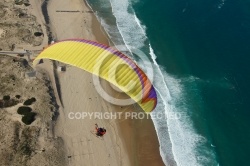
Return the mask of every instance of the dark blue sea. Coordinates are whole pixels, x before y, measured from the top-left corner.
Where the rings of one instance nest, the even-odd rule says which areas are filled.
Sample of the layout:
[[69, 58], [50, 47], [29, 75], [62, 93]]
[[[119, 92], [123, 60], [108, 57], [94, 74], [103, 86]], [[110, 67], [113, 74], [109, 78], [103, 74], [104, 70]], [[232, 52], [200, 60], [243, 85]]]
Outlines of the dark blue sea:
[[250, 101], [250, 10], [250, 0], [87, 0], [108, 34], [114, 45], [125, 45], [132, 53], [134, 48], [144, 51], [145, 55], [137, 60], [138, 64], [145, 68], [145, 61], [153, 65], [153, 73], [152, 80], [157, 90], [158, 98], [158, 105], [154, 112], [175, 113], [182, 116], [178, 118], [160, 119], [154, 119], [154, 123], [160, 144], [160, 151], [164, 162], [170, 165], [187, 166], [250, 166], [250, 111], [249, 107]]

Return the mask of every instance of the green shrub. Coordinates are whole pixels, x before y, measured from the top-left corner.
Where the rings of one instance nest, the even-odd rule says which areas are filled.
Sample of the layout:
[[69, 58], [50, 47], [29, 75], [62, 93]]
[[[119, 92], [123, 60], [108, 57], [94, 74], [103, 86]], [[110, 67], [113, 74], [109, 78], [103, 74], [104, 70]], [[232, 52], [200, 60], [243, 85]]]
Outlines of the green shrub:
[[15, 106], [17, 103], [18, 105], [18, 101], [14, 99], [10, 99], [10, 97], [8, 96], [4, 96], [3, 99], [0, 99], [0, 108], [3, 108]]
[[31, 112], [32, 110], [30, 107], [22, 106], [18, 108], [17, 113], [21, 115], [25, 115]]
[[0, 108], [3, 108], [4, 106], [4, 101], [2, 100], [0, 100]]
[[15, 97], [18, 99], [22, 98], [21, 97], [21, 95], [16, 95]]
[[17, 104], [18, 102], [18, 101], [14, 99], [9, 99], [11, 100], [5, 101], [4, 106], [5, 107], [11, 107]]
[[20, 148], [22, 153], [25, 155], [30, 156], [32, 152], [31, 148], [28, 142], [24, 142], [24, 144], [20, 147], [22, 148]]
[[10, 100], [10, 96], [8, 95], [4, 96], [3, 95], [3, 100], [8, 101], [6, 100]]
[[41, 32], [36, 32], [33, 34], [37, 37], [42, 36], [44, 34]]
[[31, 99], [27, 99], [23, 104], [24, 105], [29, 105], [33, 104], [36, 100], [33, 96]]
[[32, 112], [25, 114], [22, 118], [22, 122], [26, 124], [26, 125], [30, 125], [35, 119], [36, 113]]
[[18, 5], [22, 5], [23, 4], [23, 0], [15, 0], [15, 4]]
[[25, 6], [30, 6], [30, 4], [28, 3], [24, 3]]

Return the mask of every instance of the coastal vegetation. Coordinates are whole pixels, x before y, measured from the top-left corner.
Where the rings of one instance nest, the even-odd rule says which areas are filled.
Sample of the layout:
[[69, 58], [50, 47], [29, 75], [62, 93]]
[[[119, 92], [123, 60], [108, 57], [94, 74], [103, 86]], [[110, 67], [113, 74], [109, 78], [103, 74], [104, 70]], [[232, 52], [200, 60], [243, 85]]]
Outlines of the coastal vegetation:
[[26, 113], [22, 118], [22, 122], [26, 124], [26, 125], [30, 125], [34, 120], [35, 122], [35, 119], [36, 113], [32, 112], [28, 113]]
[[18, 108], [17, 112], [18, 114], [23, 115], [22, 120], [23, 123], [27, 125], [30, 125], [34, 120], [35, 122], [35, 118], [36, 114], [37, 113], [31, 112], [32, 110], [30, 107], [24, 106], [22, 106]]
[[24, 105], [29, 105], [33, 104], [36, 100], [37, 99], [33, 97], [31, 98], [26, 100], [23, 104]]
[[22, 106], [18, 108], [17, 113], [21, 115], [25, 115], [31, 112], [32, 110], [30, 107]]
[[19, 101], [15, 99], [13, 99], [8, 95], [5, 96], [4, 95], [2, 99], [0, 99], [0, 108], [10, 107], [14, 106], [19, 103]]

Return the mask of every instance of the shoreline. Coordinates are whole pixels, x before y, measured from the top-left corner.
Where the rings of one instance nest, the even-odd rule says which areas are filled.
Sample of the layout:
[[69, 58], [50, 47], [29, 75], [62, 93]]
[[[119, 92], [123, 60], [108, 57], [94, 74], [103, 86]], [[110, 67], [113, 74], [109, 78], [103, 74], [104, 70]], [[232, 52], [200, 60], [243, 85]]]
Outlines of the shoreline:
[[[94, 14], [92, 18], [91, 26], [92, 28], [93, 34], [96, 39], [96, 41], [97, 41], [104, 44], [109, 45], [110, 45], [111, 41], [105, 31], [101, 24], [98, 20], [96, 15]], [[94, 13], [93, 9], [91, 8], [86, 0], [83, 0], [87, 8], [89, 8]]]
[[[141, 143], [138, 147], [137, 151], [139, 152], [144, 150], [143, 146], [151, 146], [147, 144], [150, 142], [151, 145], [154, 145], [150, 148], [145, 148], [145, 150], [151, 149], [150, 150], [149, 154], [145, 153], [143, 154], [144, 156], [140, 158], [140, 157], [134, 159], [133, 154], [133, 150], [128, 150], [130, 148], [126, 148], [129, 155], [130, 153], [130, 161], [131, 165], [142, 165], [146, 166], [149, 165], [151, 166], [153, 164], [158, 166], [162, 165], [166, 165], [164, 164], [162, 159], [160, 153], [159, 143], [154, 124], [153, 123], [152, 119], [144, 119], [143, 123], [139, 120], [130, 120], [134, 123], [138, 130], [133, 130], [130, 125], [131, 121], [123, 124], [118, 121], [120, 120], [117, 120], [117, 124], [120, 132], [119, 132], [122, 137], [123, 143], [125, 147], [139, 143], [144, 140], [145, 140], [145, 137], [148, 142]], [[97, 19], [97, 15], [94, 15], [92, 22], [93, 33], [95, 37], [96, 37], [98, 42], [110, 45], [111, 41], [105, 31], [101, 24]], [[134, 143], [130, 143], [130, 142], [126, 140], [130, 140], [129, 139], [128, 135], [121, 131], [129, 130], [131, 130], [129, 131], [133, 133], [133, 135], [136, 135], [136, 141], [134, 140], [133, 139]], [[137, 107], [136, 109], [140, 112], [145, 112], [136, 104], [137, 105], [133, 108]], [[116, 111], [120, 106], [114, 106]], [[147, 132], [152, 134], [145, 136], [146, 131]], [[84, 0], [84, 1], [90, 9], [89, 4]], [[107, 42], [102, 42], [104, 37], [106, 41]], [[108, 89], [110, 90], [108, 91], [112, 93], [112, 89]], [[142, 154], [136, 154], [139, 156]], [[148, 158], [152, 158], [149, 161]], [[99, 30], [97, 29], [98, 27], [99, 25]], [[118, 93], [114, 91], [113, 93]], [[156, 155], [152, 155], [152, 153], [154, 154]], [[132, 106], [127, 106], [130, 107]]]
[[[139, 153], [138, 155], [138, 150], [133, 151], [133, 147], [138, 143], [145, 139], [137, 135], [141, 130], [136, 131], [131, 127], [131, 123], [137, 123], [132, 121], [124, 123], [124, 122], [121, 123], [117, 121], [115, 122], [102, 122], [103, 120], [98, 123], [112, 123], [115, 127], [107, 132], [113, 133], [112, 140], [116, 140], [115, 143], [117, 143], [117, 139], [119, 140], [118, 143], [120, 144], [113, 153], [119, 149], [120, 153], [128, 155], [129, 157], [125, 157], [125, 160], [120, 157], [116, 157], [117, 159], [112, 162], [117, 162], [121, 165], [135, 165], [139, 164], [144, 165], [150, 165], [153, 163], [146, 163], [147, 159], [145, 156], [141, 158]], [[93, 13], [88, 16], [83, 17], [86, 27], [85, 32], [79, 33], [79, 28], [75, 26], [73, 28], [77, 31], [74, 31], [67, 33], [62, 30], [58, 30], [56, 25], [60, 25], [59, 21], [56, 24], [56, 16], [55, 10], [50, 3], [55, 3], [55, 1], [50, 0], [48, 5], [47, 3], [48, 11], [48, 17], [51, 18], [49, 23], [51, 32], [47, 32], [59, 40], [66, 38], [64, 37], [72, 38], [79, 35], [83, 38], [85, 38], [109, 45], [109, 40], [108, 35], [104, 33], [101, 28], [103, 28]], [[66, 101], [71, 99], [69, 98], [75, 96], [65, 96], [65, 94], [69, 95], [69, 92], [64, 90], [64, 88], [69, 86], [66, 81], [66, 78], [76, 76], [85, 75], [84, 78], [86, 82], [86, 78], [90, 78], [87, 80], [92, 81], [90, 74], [76, 69], [70, 69], [74, 67], [69, 67], [71, 74], [66, 74], [68, 70], [64, 75], [59, 73], [59, 79], [60, 85], [62, 89], [62, 100], [65, 104], [60, 113], [55, 129], [56, 135], [65, 139], [66, 147], [68, 152], [68, 156], [72, 155], [69, 153], [74, 153], [75, 148], [69, 145], [71, 141], [69, 137], [67, 138], [65, 137], [65, 133], [66, 128], [64, 122], [68, 123], [66, 115], [67, 111], [67, 106], [73, 106]], [[164, 165], [160, 156], [159, 144], [152, 120], [146, 122], [150, 129], [150, 142], [147, 143], [153, 144], [154, 152], [150, 150], [148, 155], [155, 156], [154, 160], [158, 160], [158, 165]], [[118, 106], [114, 106], [108, 103], [102, 99], [98, 99], [102, 104], [102, 110], [104, 107], [108, 108], [104, 111], [108, 111], [118, 109]], [[91, 92], [87, 95], [99, 95], [95, 91], [93, 86]], [[80, 162], [78, 161], [71, 161], [74, 159], [70, 157], [69, 164]], [[82, 10], [90, 9], [86, 2], [84, 1], [86, 8], [82, 7]], [[81, 125], [79, 122], [72, 122], [76, 124]], [[91, 138], [88, 133], [86, 138]], [[80, 157], [82, 159], [81, 162], [87, 160]], [[91, 120], [89, 123], [88, 125], [92, 124]], [[90, 87], [86, 87], [85, 91]], [[81, 22], [81, 19], [76, 21]], [[145, 163], [141, 164], [142, 160]], [[75, 8], [79, 9], [79, 6]], [[140, 157], [140, 161], [137, 159]], [[61, 7], [66, 7], [62, 5]], [[139, 146], [139, 151], [141, 150]], [[75, 2], [80, 3], [78, 2], [75, 0]], [[91, 158], [91, 155], [88, 156]], [[96, 109], [99, 110], [100, 108]], [[125, 131], [127, 132], [120, 132]]]
[[[147, 135], [147, 139], [146, 140], [152, 144], [153, 145], [150, 150], [150, 154], [145, 154], [143, 155], [148, 155], [150, 156], [145, 156], [141, 158], [141, 164], [136, 161], [133, 156], [137, 156], [130, 152], [134, 151], [126, 147], [127, 151], [127, 153], [130, 154], [130, 159], [131, 165], [138, 165], [136, 164], [143, 165], [149, 165], [151, 166], [152, 162], [152, 160], [148, 161], [147, 157], [149, 157], [153, 158], [154, 162], [157, 166], [164, 165], [162, 158], [161, 158], [158, 138], [156, 132], [155, 127], [152, 120], [144, 119], [144, 123], [138, 122], [140, 120], [132, 120], [129, 122], [123, 124], [118, 121], [117, 119], [117, 123], [120, 133], [119, 131], [120, 135], [122, 135], [123, 145], [124, 143], [125, 147], [141, 142], [140, 140], [144, 140], [145, 136], [145, 132], [151, 133], [151, 135]], [[96, 38], [98, 42], [110, 45], [111, 41], [105, 31], [101, 24], [97, 19], [97, 15], [94, 15], [92, 22], [93, 33]], [[133, 133], [133, 135], [136, 135], [136, 139], [140, 141], [137, 142], [135, 140], [134, 143], [130, 143], [130, 142], [126, 140], [129, 140], [128, 133], [124, 132], [120, 131], [128, 131]], [[139, 127], [137, 131], [132, 129], [130, 126], [131, 123], [135, 123], [135, 127]], [[140, 144], [139, 151], [143, 151], [142, 146], [146, 145], [147, 147], [148, 143], [145, 143], [141, 145]], [[140, 112], [144, 112], [136, 103], [136, 106], [139, 111]], [[114, 93], [118, 93], [109, 88], [109, 92]], [[115, 107], [115, 110], [120, 109], [120, 106], [112, 106]], [[145, 129], [145, 126], [146, 126], [147, 126], [147, 130], [141, 130], [141, 128]], [[84, 1], [90, 9], [89, 4], [84, 0]], [[106, 41], [107, 42], [102, 42], [104, 37]], [[140, 135], [144, 135], [144, 138], [140, 137]], [[152, 154], [153, 153], [155, 154], [154, 158]], [[97, 29], [98, 27], [99, 25], [99, 29]], [[151, 162], [150, 164], [147, 162]], [[144, 126], [142, 124], [146, 125]], [[132, 106], [127, 106], [130, 107]]]

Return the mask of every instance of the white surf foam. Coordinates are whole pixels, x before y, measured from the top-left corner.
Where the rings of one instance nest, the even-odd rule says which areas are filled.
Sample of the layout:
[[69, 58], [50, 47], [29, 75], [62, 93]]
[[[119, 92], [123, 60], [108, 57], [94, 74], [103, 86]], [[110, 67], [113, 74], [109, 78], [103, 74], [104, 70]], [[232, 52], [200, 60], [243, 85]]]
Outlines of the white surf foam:
[[[196, 155], [194, 150], [196, 145], [200, 139], [200, 136], [195, 133], [186, 113], [187, 111], [185, 107], [180, 110], [175, 105], [175, 100], [179, 100], [183, 99], [182, 93], [183, 89], [176, 79], [167, 74], [164, 70], [160, 68], [156, 61], [156, 57], [151, 46], [150, 46], [150, 54], [156, 67], [155, 74], [158, 78], [155, 79], [154, 84], [157, 89], [158, 94], [160, 98], [159, 98], [163, 105], [159, 105], [155, 110], [160, 110], [164, 109], [165, 113], [169, 114], [170, 112], [176, 113], [180, 113], [181, 117], [178, 119], [171, 118], [167, 119], [168, 130], [170, 139], [172, 143], [172, 151], [177, 165], [185, 165], [185, 163], [189, 163], [189, 164], [194, 166], [198, 165], [197, 160], [195, 156]], [[165, 146], [160, 148], [166, 148]]]
[[128, 0], [121, 0], [123, 1], [115, 0], [110, 0], [110, 1], [112, 8], [113, 15], [115, 16], [117, 25], [118, 28], [120, 33], [122, 36], [125, 43], [128, 47], [129, 50], [129, 45], [137, 48], [141, 48], [144, 46], [144, 42], [145, 42], [147, 38], [146, 38], [144, 29], [141, 28], [143, 27], [138, 26], [138, 19], [135, 19], [136, 16], [130, 3]]
[[[196, 145], [199, 140], [199, 136], [194, 133], [190, 120], [186, 116], [184, 120], [185, 115], [183, 110], [183, 116], [181, 120], [174, 120], [168, 119], [165, 123], [167, 124], [170, 138], [173, 155], [177, 165], [184, 165], [186, 162], [193, 166], [198, 165], [194, 150]], [[112, 10], [114, 15], [116, 19], [117, 26], [120, 32], [127, 47], [133, 46], [139, 49], [145, 47], [145, 42], [147, 38], [144, 27], [136, 16], [128, 0], [119, 1], [117, 0], [110, 0], [112, 6]], [[152, 47], [149, 44], [150, 54], [152, 59], [155, 66], [155, 73], [154, 84], [157, 90], [159, 98], [157, 110], [163, 110], [167, 113], [173, 112], [173, 111], [177, 112], [178, 110], [174, 105], [167, 84], [172, 84], [172, 93], [178, 94], [177, 96], [181, 98], [181, 89], [177, 82], [161, 69], [160, 68], [156, 61], [156, 56], [153, 51]], [[165, 122], [158, 122], [154, 120], [156, 127], [160, 142], [161, 143], [167, 144], [166, 141], [161, 141], [168, 133], [163, 134], [161, 133], [166, 131], [159, 130], [162, 126], [158, 125]], [[161, 155], [166, 165], [168, 161], [165, 161], [166, 156], [165, 152], [171, 150], [163, 148], [170, 148], [167, 146], [161, 145]]]
[[[182, 115], [180, 119], [169, 119], [153, 120], [157, 133], [161, 147], [160, 152], [165, 164], [169, 163], [170, 160], [175, 166], [174, 161], [178, 165], [190, 165], [194, 166], [201, 165], [199, 160], [207, 160], [207, 158], [203, 156], [198, 156], [195, 150], [197, 146], [202, 143], [206, 142], [206, 139], [195, 132], [190, 119], [187, 114], [188, 110], [182, 103], [184, 99], [183, 92], [183, 88], [179, 80], [170, 75], [166, 73], [164, 69], [159, 66], [156, 61], [156, 56], [153, 49], [150, 44], [145, 43], [149, 43], [148, 39], [146, 35], [146, 27], [142, 25], [141, 21], [137, 17], [134, 12], [129, 0], [110, 0], [110, 5], [111, 5], [113, 14], [116, 19], [116, 25], [119, 31], [117, 31], [102, 18], [101, 22], [108, 34], [115, 33], [119, 32], [125, 44], [130, 51], [130, 45], [139, 49], [145, 47], [149, 47], [149, 55], [153, 61], [154, 75], [154, 86], [156, 87], [158, 98], [158, 103], [155, 112], [160, 112], [171, 113], [169, 112], [179, 113]], [[146, 65], [138, 61], [138, 65]], [[112, 39], [112, 36], [118, 36], [116, 35], [110, 35], [111, 39]], [[117, 42], [113, 42], [116, 44], [122, 44]], [[99, 17], [101, 18], [101, 14]], [[111, 40], [113, 41], [116, 39]]]

